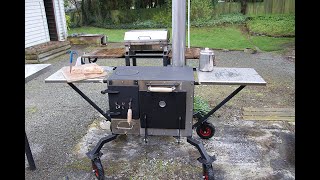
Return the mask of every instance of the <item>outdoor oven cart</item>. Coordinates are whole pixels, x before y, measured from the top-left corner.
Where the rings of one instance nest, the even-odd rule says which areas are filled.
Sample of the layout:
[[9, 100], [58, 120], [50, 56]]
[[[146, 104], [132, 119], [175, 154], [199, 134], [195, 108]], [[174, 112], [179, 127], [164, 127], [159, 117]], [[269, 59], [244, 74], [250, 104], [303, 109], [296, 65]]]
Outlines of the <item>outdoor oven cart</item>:
[[[105, 83], [108, 88], [101, 91], [102, 94], [108, 94], [109, 100], [109, 111], [104, 111], [99, 107], [76, 86], [72, 83], [68, 83], [64, 77], [61, 69], [53, 74], [44, 81], [47, 83], [67, 83], [91, 105], [106, 118], [106, 120], [111, 122], [111, 128], [112, 134], [100, 139], [96, 146], [86, 154], [92, 160], [92, 166], [98, 179], [104, 179], [104, 173], [100, 158], [102, 154], [100, 151], [104, 144], [113, 140], [120, 134], [138, 134], [143, 136], [146, 143], [148, 135], [160, 135], [173, 136], [178, 138], [183, 137], [187, 137], [187, 142], [196, 147], [202, 156], [198, 160], [203, 165], [204, 175], [204, 179], [213, 179], [213, 174], [212, 163], [216, 158], [207, 154], [201, 142], [192, 138], [192, 130], [196, 129], [199, 136], [206, 139], [212, 137], [214, 133], [214, 126], [207, 122], [208, 118], [239, 92], [247, 85], [266, 85], [266, 83], [254, 69], [250, 68], [227, 68], [217, 67], [211, 72], [202, 72], [190, 67], [169, 67], [127, 66], [113, 67], [103, 66], [108, 75], [105, 77], [83, 80], [76, 83]], [[203, 116], [193, 114], [194, 85], [201, 85], [199, 84], [214, 85], [236, 85], [240, 86], [209, 112]], [[132, 120], [130, 126], [127, 122], [127, 114], [129, 107], [132, 111]], [[193, 124], [192, 118], [194, 117], [199, 120]], [[194, 72], [196, 75], [197, 79], [194, 78]]]
[[[146, 144], [148, 140], [148, 136], [174, 136], [180, 141], [180, 137], [186, 137], [188, 143], [196, 147], [201, 156], [197, 160], [202, 164], [203, 170], [203, 179], [208, 180], [214, 179], [214, 176], [212, 164], [216, 157], [208, 155], [202, 143], [192, 137], [192, 133], [193, 129], [197, 129], [198, 135], [202, 138], [209, 138], [213, 136], [214, 132], [214, 126], [207, 122], [208, 118], [239, 92], [247, 85], [266, 85], [266, 83], [254, 69], [250, 68], [228, 68], [216, 67], [210, 72], [202, 72], [195, 68], [185, 66], [185, 6], [186, 8], [185, 0], [172, 1], [173, 32], [172, 37], [172, 66], [153, 67], [149, 66], [133, 66], [103, 67], [109, 73], [105, 77], [83, 80], [77, 82], [105, 83], [107, 87], [100, 92], [105, 96], [108, 95], [109, 105], [109, 111], [104, 111], [99, 107], [77, 87], [73, 83], [67, 82], [62, 73], [61, 69], [46, 79], [45, 82], [50, 83], [67, 83], [82, 97], [109, 121], [112, 134], [102, 138], [91, 151], [86, 153], [92, 162], [92, 166], [95, 175], [99, 180], [104, 179], [104, 172], [100, 158], [102, 156], [101, 149], [104, 144], [116, 139], [119, 134], [137, 134], [143, 136]], [[207, 114], [203, 115], [193, 113], [194, 90], [194, 86], [202, 84], [211, 85], [238, 85], [239, 87], [228, 96]], [[199, 120], [193, 125], [193, 118]]]

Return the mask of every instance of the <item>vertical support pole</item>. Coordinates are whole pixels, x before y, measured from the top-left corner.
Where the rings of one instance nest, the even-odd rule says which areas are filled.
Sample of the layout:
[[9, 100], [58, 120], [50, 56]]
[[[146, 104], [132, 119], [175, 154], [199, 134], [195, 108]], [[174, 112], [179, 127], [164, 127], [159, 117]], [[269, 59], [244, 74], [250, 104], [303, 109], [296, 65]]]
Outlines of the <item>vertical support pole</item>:
[[188, 47], [190, 50], [190, 12], [191, 14], [190, 9], [190, 0], [188, 0]]
[[186, 23], [186, 0], [173, 0], [172, 3], [172, 65], [174, 66], [178, 66], [182, 67], [186, 65], [185, 57], [185, 53]]
[[[132, 65], [135, 66], [136, 66], [136, 57], [132, 57]], [[133, 54], [134, 55], [136, 55], [135, 50]]]
[[29, 169], [31, 170], [35, 170], [36, 168], [32, 153], [29, 145], [28, 139], [25, 131], [25, 151], [29, 165]]
[[129, 55], [125, 55], [125, 62], [126, 66], [130, 66], [130, 59]]

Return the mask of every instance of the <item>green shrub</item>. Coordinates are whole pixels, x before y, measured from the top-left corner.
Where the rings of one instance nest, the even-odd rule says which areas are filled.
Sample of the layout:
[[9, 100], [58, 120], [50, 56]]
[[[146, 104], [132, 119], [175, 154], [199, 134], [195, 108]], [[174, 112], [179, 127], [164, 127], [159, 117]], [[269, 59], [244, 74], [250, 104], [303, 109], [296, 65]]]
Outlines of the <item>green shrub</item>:
[[[74, 11], [66, 13], [66, 19], [67, 23], [66, 21], [67, 25], [69, 23], [69, 28], [74, 28], [82, 26], [82, 16], [80, 11]], [[70, 23], [69, 21], [68, 23], [67, 16], [71, 17], [70, 18]]]
[[109, 29], [141, 29], [164, 28], [168, 28], [162, 24], [159, 24], [152, 21], [144, 21], [142, 22], [137, 22], [125, 24], [103, 24], [103, 25], [96, 23], [93, 24], [94, 27], [97, 27]]
[[66, 22], [67, 30], [70, 30], [71, 23], [71, 19], [69, 15], [66, 14], [65, 17], [66, 18]]
[[279, 15], [274, 15], [254, 16], [250, 17], [247, 23], [247, 27], [251, 33], [260, 34], [271, 36], [280, 37], [278, 36], [287, 37], [293, 37], [295, 34], [295, 15], [293, 14], [283, 14]]
[[211, 19], [213, 11], [213, 5], [214, 5], [212, 0], [193, 0], [191, 1], [190, 10], [191, 8], [190, 15], [190, 19], [207, 19], [207, 20]]
[[171, 27], [172, 19], [172, 12], [167, 10], [162, 10], [164, 11], [159, 11], [155, 13], [154, 14], [152, 18], [152, 21], [157, 24], [162, 24], [164, 26]]
[[219, 15], [213, 18], [209, 19], [209, 20], [205, 18], [203, 19], [199, 18], [194, 21], [191, 22], [191, 26], [198, 27], [206, 27], [222, 25], [231, 24], [241, 24], [246, 22], [247, 17], [244, 15], [240, 13], [233, 13], [231, 14], [225, 14]]
[[194, 108], [194, 113], [199, 113], [203, 115], [207, 114], [211, 109], [208, 102], [203, 99], [202, 97], [198, 96], [194, 96], [194, 104], [193, 102], [194, 107], [193, 110]]

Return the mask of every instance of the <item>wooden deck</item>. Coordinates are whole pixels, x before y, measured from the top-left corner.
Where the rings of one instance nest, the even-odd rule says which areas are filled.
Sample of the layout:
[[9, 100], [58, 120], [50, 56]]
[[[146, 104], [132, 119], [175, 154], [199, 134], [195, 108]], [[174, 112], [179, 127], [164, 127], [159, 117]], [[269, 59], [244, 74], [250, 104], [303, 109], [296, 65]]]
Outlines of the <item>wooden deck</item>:
[[[114, 58], [124, 58], [125, 56], [125, 48], [106, 48], [104, 49], [100, 49], [86, 54], [81, 57], [88, 58], [99, 58], [103, 59]], [[200, 48], [186, 48], [185, 55], [187, 60], [188, 59], [199, 59], [200, 55]], [[172, 53], [170, 50], [168, 56], [170, 58], [172, 58]]]
[[66, 41], [49, 41], [51, 42], [44, 43], [37, 45], [31, 47], [25, 48], [25, 62], [26, 64], [31, 63], [41, 63], [48, 60], [64, 54], [65, 54], [67, 50], [71, 48], [70, 42]]
[[293, 108], [243, 108], [243, 112], [242, 119], [245, 120], [255, 120], [274, 121], [295, 121], [295, 109]]
[[114, 58], [124, 58], [125, 56], [125, 49], [123, 48], [109, 48], [111, 49], [106, 48], [105, 49], [101, 49], [97, 50], [94, 51], [83, 55], [82, 57], [87, 58], [99, 58], [103, 59]]

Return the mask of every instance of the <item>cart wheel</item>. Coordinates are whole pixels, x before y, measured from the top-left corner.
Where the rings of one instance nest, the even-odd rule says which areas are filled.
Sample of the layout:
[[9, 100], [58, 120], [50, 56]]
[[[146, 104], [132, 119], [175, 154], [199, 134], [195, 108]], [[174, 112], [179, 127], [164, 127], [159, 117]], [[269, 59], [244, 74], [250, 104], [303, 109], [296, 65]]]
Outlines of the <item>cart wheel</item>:
[[215, 132], [215, 128], [212, 123], [206, 123], [208, 122], [204, 123], [196, 128], [196, 131], [199, 137], [203, 139], [207, 139], [211, 138], [214, 134]]
[[203, 180], [214, 180], [214, 177], [213, 168], [211, 164], [208, 168], [208, 166], [203, 164]]
[[93, 160], [92, 161], [92, 165], [93, 173], [94, 173], [98, 180], [103, 180], [105, 179], [104, 172], [101, 162], [102, 161], [98, 158]]
[[89, 63], [95, 63], [97, 60], [97, 58], [94, 58], [94, 60], [91, 60], [91, 58], [89, 58]]

